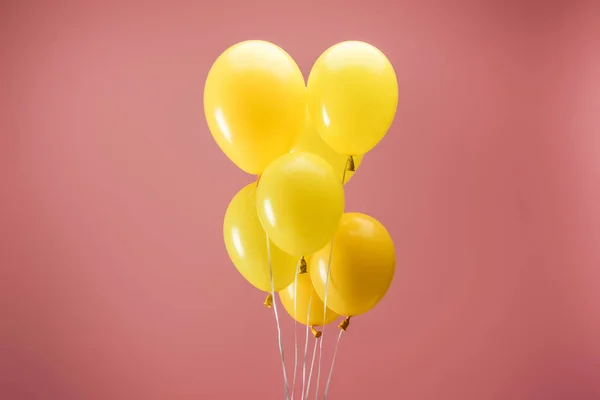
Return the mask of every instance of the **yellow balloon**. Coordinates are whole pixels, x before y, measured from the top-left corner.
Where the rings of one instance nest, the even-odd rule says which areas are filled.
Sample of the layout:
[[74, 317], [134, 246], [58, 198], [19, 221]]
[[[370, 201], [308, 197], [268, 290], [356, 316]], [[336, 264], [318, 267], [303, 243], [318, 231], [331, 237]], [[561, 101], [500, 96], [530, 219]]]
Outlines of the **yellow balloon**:
[[301, 256], [315, 252], [329, 241], [335, 232], [344, 210], [344, 192], [341, 180], [325, 160], [313, 154], [304, 152], [293, 152], [282, 156], [271, 163], [261, 176], [257, 191], [257, 204], [258, 216], [263, 227], [273, 242], [282, 250], [292, 255]]
[[[348, 155], [337, 153], [330, 148], [323, 140], [310, 120], [307, 112], [304, 127], [297, 141], [292, 149], [292, 152], [307, 152], [318, 155], [324, 159], [332, 166], [335, 173], [339, 176], [340, 180], [345, 176], [344, 181], [344, 185], [354, 175], [355, 171], [351, 171], [347, 170]], [[363, 160], [363, 155], [353, 156], [355, 170], [357, 170]]]
[[[354, 316], [362, 314], [370, 310], [383, 298], [390, 286], [395, 272], [395, 249], [392, 239], [384, 226], [375, 219], [367, 215], [359, 213], [345, 213], [342, 218], [338, 229], [333, 240], [333, 250], [331, 254], [330, 273], [327, 294], [327, 306], [340, 315], [349, 316]], [[330, 260], [331, 243], [311, 257], [308, 264], [312, 281], [316, 291], [322, 300], [325, 298], [328, 265]]]
[[[289, 315], [301, 324], [313, 326], [320, 326], [328, 324], [336, 320], [340, 316], [328, 308], [324, 311], [324, 304], [314, 290], [309, 274], [298, 275], [298, 279], [297, 286], [294, 282], [285, 289], [279, 292], [281, 302]], [[295, 312], [294, 309], [294, 297], [296, 299]], [[310, 314], [309, 311], [309, 304], [310, 306]]]
[[[259, 289], [267, 292], [271, 292], [271, 278], [267, 248], [267, 236], [258, 219], [256, 205], [256, 183], [252, 183], [243, 188], [234, 196], [227, 209], [224, 220], [224, 240], [227, 252], [234, 265], [246, 280]], [[273, 274], [274, 290], [279, 292], [294, 281], [298, 258], [285, 253], [271, 242], [270, 246], [271, 262]]]
[[292, 57], [281, 48], [269, 42], [253, 40], [239, 43], [226, 50], [214, 63], [207, 77], [204, 92], [204, 111], [210, 131], [221, 150], [240, 168], [249, 174], [261, 174], [270, 162], [279, 156], [290, 151], [303, 126], [306, 107], [306, 90], [303, 75]]
[[398, 100], [398, 85], [396, 75], [390, 62], [382, 52], [370, 44], [357, 41], [347, 41], [335, 45], [325, 51], [316, 61], [310, 73], [307, 86], [308, 92], [308, 106], [311, 118], [326, 143], [339, 154], [358, 155], [367, 153], [385, 136], [393, 121], [396, 112]]

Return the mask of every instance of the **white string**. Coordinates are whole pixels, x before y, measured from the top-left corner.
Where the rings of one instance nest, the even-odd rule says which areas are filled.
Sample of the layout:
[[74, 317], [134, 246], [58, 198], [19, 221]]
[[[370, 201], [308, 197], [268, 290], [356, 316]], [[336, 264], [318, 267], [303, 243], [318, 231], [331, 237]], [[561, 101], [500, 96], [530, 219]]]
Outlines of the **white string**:
[[275, 296], [273, 275], [271, 255], [270, 246], [270, 241], [268, 235], [266, 235], [268, 259], [270, 273], [271, 287], [271, 291], [273, 306], [274, 313], [276, 321], [278, 337], [278, 342], [283, 372], [285, 389], [286, 400], [290, 400], [289, 393], [289, 387], [285, 365], [284, 349], [282, 344], [281, 331], [278, 313], [277, 308], [277, 304]]
[[327, 398], [328, 393], [333, 371], [335, 364], [340, 340], [344, 332], [341, 328], [340, 330], [335, 347], [331, 366], [324, 393], [323, 400], [326, 400]]
[[[330, 278], [331, 262], [334, 243], [334, 238], [332, 238], [330, 246], [329, 258], [328, 262], [326, 279], [325, 286], [323, 314], [323, 323], [326, 319], [327, 305], [329, 282]], [[321, 370], [322, 350], [324, 338], [325, 328], [325, 323], [323, 326], [322, 335], [320, 339], [319, 350], [319, 360], [317, 376], [317, 389], [315, 395], [315, 400], [318, 400], [318, 396], [319, 390]], [[344, 170], [342, 176], [341, 183], [344, 184], [346, 175], [348, 169], [351, 156], [349, 156], [345, 164]]]
[[294, 286], [294, 303], [293, 301], [294, 309], [294, 374], [293, 378], [291, 399], [293, 400], [295, 391], [297, 371], [298, 357], [298, 349], [297, 326], [296, 316], [297, 312], [297, 293], [299, 270], [299, 265], [297, 265], [296, 268]]
[[[306, 397], [302, 400], [307, 400], [309, 396], [310, 391], [311, 381], [314, 365], [315, 360], [318, 341], [319, 340], [315, 338], [315, 343], [313, 349], [312, 359], [309, 374], [307, 386]], [[318, 391], [318, 386], [317, 389]]]
[[305, 399], [304, 392], [305, 394], [306, 374], [306, 362], [308, 346], [309, 332], [310, 311], [311, 307], [312, 299], [312, 295], [309, 300], [308, 307], [306, 323], [305, 345], [304, 348], [303, 366], [302, 377], [302, 394], [301, 399], [303, 400]]
[[325, 285], [324, 301], [323, 314], [323, 319], [322, 334], [320, 338], [319, 349], [319, 359], [316, 385], [317, 389], [315, 395], [315, 399], [318, 400], [319, 387], [320, 383], [321, 367], [322, 356], [324, 336], [326, 325], [325, 325], [327, 309], [327, 304], [329, 281], [330, 275], [331, 261], [334, 242], [333, 238], [332, 238], [327, 269], [327, 273]]

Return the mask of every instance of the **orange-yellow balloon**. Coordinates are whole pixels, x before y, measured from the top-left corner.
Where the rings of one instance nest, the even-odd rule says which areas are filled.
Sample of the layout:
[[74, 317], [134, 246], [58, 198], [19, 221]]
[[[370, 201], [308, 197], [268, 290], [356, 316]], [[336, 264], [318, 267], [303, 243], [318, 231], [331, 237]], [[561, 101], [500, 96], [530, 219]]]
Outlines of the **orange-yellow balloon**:
[[[384, 296], [388, 290], [394, 276], [396, 259], [394, 244], [386, 228], [374, 218], [360, 213], [345, 213], [342, 218], [338, 229], [333, 240], [333, 251], [331, 255], [330, 272], [327, 294], [327, 306], [340, 315], [349, 316], [355, 316], [365, 313], [373, 308]], [[328, 265], [330, 258], [331, 245], [329, 244], [311, 257], [308, 264], [309, 270], [314, 287], [320, 298], [324, 300], [325, 296]]]
[[326, 143], [336, 152], [348, 155], [358, 155], [367, 153], [385, 136], [393, 121], [396, 112], [398, 100], [398, 85], [396, 75], [388, 58], [377, 48], [367, 43], [358, 41], [347, 41], [335, 45], [326, 50], [315, 63], [308, 78], [308, 108], [313, 122]]
[[328, 162], [332, 167], [334, 171], [340, 178], [344, 177], [344, 185], [352, 177], [362, 162], [363, 155], [353, 156], [355, 171], [351, 171], [347, 170], [348, 155], [337, 153], [325, 143], [320, 135], [316, 130], [307, 112], [304, 128], [300, 134], [297, 141], [292, 149], [292, 152], [307, 152], [318, 155]]
[[[285, 289], [279, 292], [280, 299], [285, 309], [289, 315], [301, 324], [313, 326], [320, 326], [328, 324], [336, 320], [340, 316], [328, 308], [324, 310], [324, 306], [323, 302], [319, 297], [314, 290], [309, 274], [302, 274], [298, 276], [297, 286], [293, 283]], [[294, 311], [294, 298], [296, 299], [295, 312]]]
[[[256, 184], [252, 183], [243, 188], [234, 196], [227, 209], [224, 220], [224, 239], [227, 252], [234, 265], [242, 275], [254, 286], [259, 289], [267, 292], [271, 292], [271, 276], [267, 249], [266, 234], [261, 225], [257, 215], [256, 206]], [[283, 289], [294, 281], [298, 259], [280, 250], [272, 241], [270, 244], [271, 262], [273, 274], [274, 290], [278, 291]]]
[[293, 152], [282, 156], [271, 163], [261, 176], [257, 191], [257, 205], [258, 215], [262, 225], [272, 241], [284, 252], [297, 256], [303, 256], [315, 252], [329, 241], [335, 232], [344, 210], [344, 190], [340, 179], [331, 166], [322, 158], [314, 154], [303, 152]]
[[221, 150], [241, 169], [251, 174], [261, 174], [268, 164], [280, 155], [289, 152], [303, 127], [306, 107], [306, 90], [303, 76], [299, 68], [291, 56], [278, 46], [265, 41], [252, 40], [239, 43], [226, 50], [214, 63], [207, 77], [204, 92], [204, 111], [210, 131]]

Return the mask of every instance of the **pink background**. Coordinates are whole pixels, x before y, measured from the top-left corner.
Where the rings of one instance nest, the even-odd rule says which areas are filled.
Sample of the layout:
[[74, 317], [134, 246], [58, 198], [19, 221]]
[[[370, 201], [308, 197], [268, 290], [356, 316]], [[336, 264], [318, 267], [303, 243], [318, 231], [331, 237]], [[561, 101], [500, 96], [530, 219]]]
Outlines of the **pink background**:
[[[370, 155], [347, 188], [347, 210], [369, 213], [387, 224], [398, 248], [398, 273], [388, 296], [372, 313], [356, 319], [341, 344], [330, 399], [478, 399], [599, 399], [600, 395], [600, 95], [599, 9], [570, 2], [496, 2], [320, 1], [308, 2], [258, 1], [65, 2], [13, 0], [0, 4], [2, 185], [0, 305], [0, 399], [271, 399], [284, 398], [273, 315], [262, 306], [263, 294], [252, 289], [231, 266], [222, 243], [222, 218], [230, 198], [252, 178], [237, 170], [217, 148], [206, 128], [202, 107], [203, 82], [212, 61], [230, 44], [249, 38], [270, 39], [290, 51], [306, 74], [321, 51], [340, 40], [362, 39], [381, 47], [397, 68], [400, 91], [398, 115], [390, 133]], [[287, 355], [291, 358], [292, 323], [284, 315]], [[334, 329], [325, 332], [328, 368]]]

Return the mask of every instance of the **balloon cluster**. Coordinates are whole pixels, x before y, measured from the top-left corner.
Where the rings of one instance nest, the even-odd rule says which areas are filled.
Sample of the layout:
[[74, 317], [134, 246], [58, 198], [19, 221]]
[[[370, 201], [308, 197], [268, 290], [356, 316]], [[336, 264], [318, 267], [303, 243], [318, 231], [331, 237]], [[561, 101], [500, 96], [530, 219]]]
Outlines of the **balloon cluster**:
[[204, 94], [204, 110], [210, 131], [221, 150], [243, 171], [257, 176], [256, 180], [240, 190], [230, 202], [224, 218], [224, 239], [228, 255], [239, 272], [256, 288], [269, 293], [266, 305], [271, 306], [271, 294], [277, 292], [286, 311], [299, 322], [311, 327], [328, 324], [340, 316], [346, 317], [340, 327], [346, 329], [349, 318], [369, 311], [383, 298], [391, 283], [395, 268], [395, 251], [393, 242], [386, 228], [373, 217], [359, 213], [344, 213], [344, 186], [360, 166], [363, 158], [386, 134], [395, 116], [398, 98], [398, 85], [393, 66], [381, 51], [367, 43], [355, 41], [342, 42], [326, 50], [315, 62], [306, 84], [299, 68], [291, 56], [278, 46], [264, 41], [245, 41], [232, 46], [219, 56], [208, 74]]

